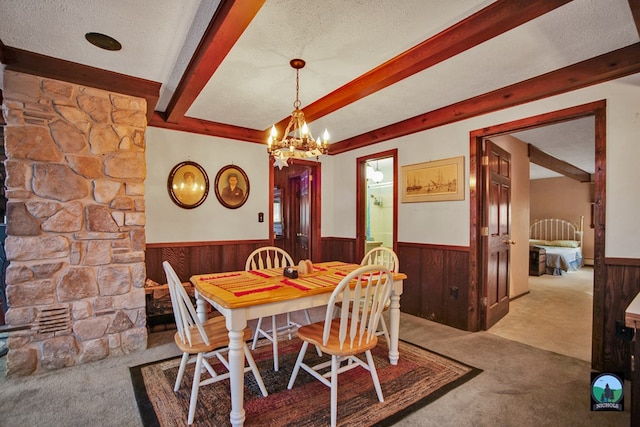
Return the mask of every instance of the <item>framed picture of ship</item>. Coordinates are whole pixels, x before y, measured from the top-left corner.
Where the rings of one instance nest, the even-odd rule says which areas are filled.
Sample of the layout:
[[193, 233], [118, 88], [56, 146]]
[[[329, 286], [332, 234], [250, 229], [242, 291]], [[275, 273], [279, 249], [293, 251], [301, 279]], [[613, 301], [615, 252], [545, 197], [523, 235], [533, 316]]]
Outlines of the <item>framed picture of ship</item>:
[[464, 175], [464, 156], [451, 158], [403, 166], [401, 168], [401, 201], [404, 203], [442, 201], [465, 200]]

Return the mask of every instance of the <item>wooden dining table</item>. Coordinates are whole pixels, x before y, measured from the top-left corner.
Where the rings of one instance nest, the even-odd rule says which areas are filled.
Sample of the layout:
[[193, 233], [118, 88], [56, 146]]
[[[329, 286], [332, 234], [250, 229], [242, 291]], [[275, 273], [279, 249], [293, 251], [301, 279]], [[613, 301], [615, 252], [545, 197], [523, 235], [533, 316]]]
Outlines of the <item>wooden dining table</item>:
[[[244, 374], [243, 331], [247, 326], [248, 320], [326, 305], [334, 289], [347, 274], [361, 265], [337, 261], [314, 264], [312, 273], [301, 275], [297, 278], [284, 277], [282, 268], [205, 274], [192, 276], [190, 280], [195, 289], [197, 312], [201, 320], [206, 320], [207, 315], [206, 304], [210, 304], [225, 317], [229, 336], [229, 358], [231, 406], [230, 421], [232, 426], [242, 426], [245, 420], [244, 399]], [[389, 331], [391, 343], [389, 343], [389, 359], [391, 364], [396, 365], [399, 359], [398, 342], [400, 311], [400, 300], [406, 275], [395, 272], [389, 310]]]

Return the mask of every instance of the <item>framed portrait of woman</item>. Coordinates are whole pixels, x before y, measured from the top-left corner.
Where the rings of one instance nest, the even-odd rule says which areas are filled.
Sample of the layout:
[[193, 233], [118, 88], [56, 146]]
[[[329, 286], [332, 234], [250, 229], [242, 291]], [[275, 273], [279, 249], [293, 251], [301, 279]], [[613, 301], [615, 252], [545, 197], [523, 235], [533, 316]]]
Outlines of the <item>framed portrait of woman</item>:
[[184, 161], [174, 166], [169, 175], [167, 183], [167, 187], [170, 197], [175, 204], [184, 209], [191, 209], [201, 205], [207, 197], [209, 189], [209, 182], [208, 177], [204, 169], [197, 163], [190, 161]]
[[216, 176], [214, 188], [216, 196], [221, 204], [227, 208], [234, 209], [241, 207], [245, 203], [248, 198], [250, 189], [249, 180], [245, 172], [240, 167], [233, 165], [227, 165], [220, 169]]

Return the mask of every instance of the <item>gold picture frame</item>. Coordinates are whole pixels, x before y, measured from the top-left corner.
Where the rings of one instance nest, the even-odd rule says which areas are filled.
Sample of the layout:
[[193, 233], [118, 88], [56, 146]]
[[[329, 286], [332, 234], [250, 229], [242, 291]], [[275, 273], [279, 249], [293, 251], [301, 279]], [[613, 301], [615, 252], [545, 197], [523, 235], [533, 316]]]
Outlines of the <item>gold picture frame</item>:
[[209, 187], [209, 182], [208, 177], [204, 169], [197, 163], [190, 161], [184, 161], [174, 166], [168, 176], [167, 187], [171, 200], [180, 207], [186, 209], [192, 209], [202, 204], [208, 195]]
[[214, 188], [216, 196], [221, 204], [227, 208], [234, 209], [241, 207], [248, 199], [250, 187], [248, 178], [245, 172], [240, 167], [233, 165], [227, 165], [220, 169], [216, 176]]
[[444, 201], [465, 200], [464, 171], [464, 156], [463, 156], [403, 166], [401, 168], [402, 175], [401, 182], [401, 203]]

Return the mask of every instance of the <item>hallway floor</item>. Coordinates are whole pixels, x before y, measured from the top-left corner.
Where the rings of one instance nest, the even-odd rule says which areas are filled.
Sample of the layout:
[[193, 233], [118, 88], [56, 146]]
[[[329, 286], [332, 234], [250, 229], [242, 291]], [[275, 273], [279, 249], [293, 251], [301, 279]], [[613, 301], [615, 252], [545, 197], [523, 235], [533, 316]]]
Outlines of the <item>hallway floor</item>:
[[591, 362], [591, 351], [593, 296], [593, 267], [584, 267], [578, 271], [559, 276], [546, 275], [538, 276], [529, 276], [529, 286], [530, 292], [510, 302], [510, 312], [488, 331], [488, 333], [550, 351]]

